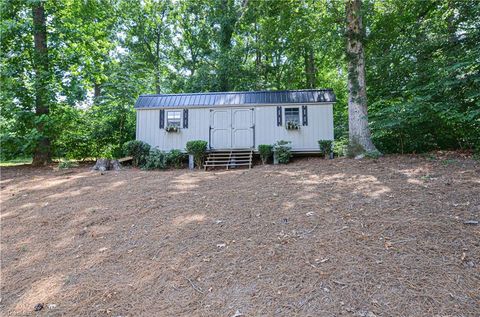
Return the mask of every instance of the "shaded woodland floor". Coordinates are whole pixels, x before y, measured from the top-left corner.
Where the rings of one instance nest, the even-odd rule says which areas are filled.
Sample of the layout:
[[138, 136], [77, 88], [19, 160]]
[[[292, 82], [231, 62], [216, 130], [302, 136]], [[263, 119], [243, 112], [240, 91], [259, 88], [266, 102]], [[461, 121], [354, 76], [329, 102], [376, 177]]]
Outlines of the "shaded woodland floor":
[[[413, 316], [478, 316], [480, 309], [480, 226], [465, 224], [467, 220], [480, 220], [480, 164], [456, 154], [437, 158], [422, 156], [389, 156], [376, 160], [364, 160], [304, 158], [286, 166], [257, 166], [250, 170], [191, 172], [186, 170], [156, 171], [126, 170], [101, 174], [85, 167], [56, 171], [51, 168], [11, 167], [2, 168], [1, 187], [1, 263], [2, 275], [0, 315], [5, 316], [234, 316]], [[43, 311], [33, 312], [36, 303], [44, 303]]]

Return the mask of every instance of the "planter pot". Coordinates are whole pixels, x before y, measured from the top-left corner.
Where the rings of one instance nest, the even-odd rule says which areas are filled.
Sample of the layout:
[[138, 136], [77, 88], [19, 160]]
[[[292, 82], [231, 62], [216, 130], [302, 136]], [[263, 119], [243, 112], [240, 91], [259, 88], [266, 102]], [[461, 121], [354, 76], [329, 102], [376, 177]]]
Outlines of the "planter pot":
[[273, 158], [273, 163], [274, 165], [278, 165], [279, 163], [277, 155], [274, 153]]
[[188, 165], [190, 170], [193, 170], [194, 168], [194, 156], [190, 154], [188, 157], [189, 157], [189, 165]]

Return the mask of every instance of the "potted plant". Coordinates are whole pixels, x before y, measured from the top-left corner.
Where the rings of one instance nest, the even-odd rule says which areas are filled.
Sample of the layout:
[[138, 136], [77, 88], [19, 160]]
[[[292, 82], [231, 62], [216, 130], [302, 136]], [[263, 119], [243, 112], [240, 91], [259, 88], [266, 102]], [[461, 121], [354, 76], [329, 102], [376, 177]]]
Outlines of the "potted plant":
[[287, 121], [285, 126], [287, 130], [299, 130], [300, 128], [300, 126], [298, 122], [294, 121]]
[[179, 132], [179, 128], [178, 126], [170, 125], [166, 127], [165, 130], [166, 132], [171, 133]]

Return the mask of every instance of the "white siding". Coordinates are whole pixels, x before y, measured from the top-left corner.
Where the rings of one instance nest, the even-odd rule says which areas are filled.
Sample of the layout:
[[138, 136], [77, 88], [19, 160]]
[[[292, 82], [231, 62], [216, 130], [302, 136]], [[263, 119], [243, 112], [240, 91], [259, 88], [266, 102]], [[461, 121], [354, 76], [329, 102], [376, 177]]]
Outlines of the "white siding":
[[[264, 144], [272, 144], [279, 140], [291, 141], [292, 151], [303, 151], [307, 152], [314, 151], [319, 151], [318, 140], [324, 139], [329, 140], [333, 140], [333, 109], [332, 104], [322, 105], [307, 105], [308, 121], [308, 126], [301, 125], [299, 130], [286, 130], [285, 125], [282, 108], [282, 126], [277, 126], [277, 111], [276, 107], [257, 107], [255, 113], [256, 122], [255, 127], [255, 145]], [[300, 120], [301, 118], [301, 107], [300, 105]], [[284, 108], [289, 106], [281, 106]]]
[[[255, 126], [255, 148], [260, 144], [272, 144], [279, 140], [283, 140], [292, 141], [292, 151], [318, 151], [318, 140], [323, 139], [333, 140], [333, 104], [316, 104], [312, 105], [308, 105], [308, 126], [301, 125], [300, 130], [286, 130], [284, 126], [285, 121], [282, 115], [282, 126], [277, 126], [277, 119], [276, 106], [258, 106], [254, 108]], [[187, 141], [192, 140], [202, 140], [209, 141], [210, 113], [210, 108], [189, 108], [188, 120], [189, 127], [185, 129], [181, 128], [179, 133], [168, 133], [163, 129], [159, 129], [159, 109], [141, 109], [137, 110], [137, 117], [136, 138], [162, 150], [167, 151], [174, 149], [179, 149], [183, 150]], [[282, 105], [282, 108], [291, 106]], [[301, 117], [301, 104], [300, 107], [300, 119]]]
[[[184, 149], [187, 141], [192, 140], [209, 140], [209, 109], [197, 108], [199, 109], [189, 109], [188, 114], [188, 129], [181, 128], [179, 133], [168, 133], [163, 129], [159, 129], [159, 109], [154, 109], [150, 110], [144, 109], [137, 110], [137, 134], [136, 138], [149, 144], [153, 147], [163, 150], [168, 151], [172, 149]], [[183, 127], [183, 117], [181, 126]]]

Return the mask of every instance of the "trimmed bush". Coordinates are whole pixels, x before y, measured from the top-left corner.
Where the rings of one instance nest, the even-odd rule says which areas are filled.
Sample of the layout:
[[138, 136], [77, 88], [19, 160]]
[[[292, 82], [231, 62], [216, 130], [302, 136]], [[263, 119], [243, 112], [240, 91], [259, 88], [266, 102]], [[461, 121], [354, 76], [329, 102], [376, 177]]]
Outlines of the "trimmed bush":
[[200, 169], [203, 165], [203, 161], [206, 153], [207, 147], [208, 142], [201, 140], [191, 140], [193, 141], [188, 141], [186, 145], [186, 150], [188, 154], [193, 155], [195, 163], [198, 167]]
[[273, 147], [272, 145], [262, 144], [260, 145], [258, 145], [258, 149], [261, 160], [264, 165], [268, 162], [269, 159], [272, 155], [273, 151]]
[[327, 159], [329, 156], [332, 150], [332, 141], [330, 140], [319, 140], [318, 142], [320, 150], [320, 151], [324, 156]]
[[180, 168], [182, 167], [182, 163], [186, 155], [179, 150], [177, 149], [173, 149], [167, 153], [166, 156], [166, 162], [167, 166], [176, 168]]
[[273, 146], [274, 156], [278, 161], [281, 164], [288, 164], [292, 156], [291, 150], [290, 141], [281, 140], [276, 142]]
[[129, 141], [124, 144], [123, 149], [124, 155], [133, 157], [133, 162], [132, 162], [134, 166], [142, 166], [145, 164], [146, 160], [149, 155], [151, 149], [150, 145], [144, 142], [135, 140], [131, 140], [133, 141]]
[[157, 149], [151, 149], [149, 153], [145, 160], [145, 165], [144, 163], [143, 168], [148, 170], [159, 169], [163, 169], [167, 168], [167, 154], [164, 152]]

